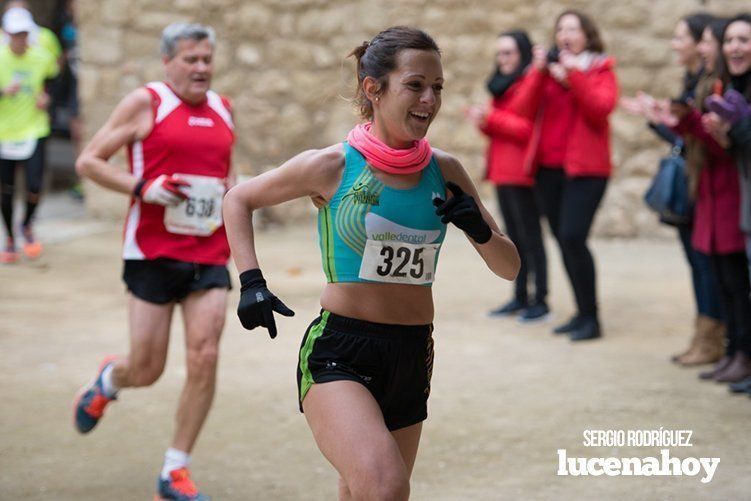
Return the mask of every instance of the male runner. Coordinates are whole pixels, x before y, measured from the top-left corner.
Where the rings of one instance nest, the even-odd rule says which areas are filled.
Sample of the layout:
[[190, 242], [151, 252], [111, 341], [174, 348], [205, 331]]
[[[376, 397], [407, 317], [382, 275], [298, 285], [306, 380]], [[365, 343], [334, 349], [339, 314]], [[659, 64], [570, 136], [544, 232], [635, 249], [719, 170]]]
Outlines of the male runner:
[[[229, 102], [210, 90], [215, 36], [212, 28], [194, 24], [173, 23], [164, 29], [160, 45], [166, 76], [164, 82], [153, 82], [128, 94], [85, 148], [76, 163], [78, 173], [111, 190], [131, 195], [132, 199], [124, 230], [124, 278], [129, 294], [130, 353], [126, 356], [108, 357], [102, 363], [95, 381], [83, 390], [76, 403], [75, 425], [82, 434], [91, 431], [102, 417], [104, 409], [123, 388], [152, 385], [162, 373], [166, 359], [171, 321], [176, 304], [181, 303], [185, 330], [187, 377], [177, 409], [175, 434], [158, 481], [158, 494], [162, 499], [203, 500], [187, 470], [192, 449], [209, 410], [214, 394], [219, 339], [225, 320], [226, 298], [230, 283], [226, 264], [230, 253], [221, 217], [221, 203], [228, 181], [234, 132]], [[111, 166], [107, 161], [122, 147], [127, 145], [130, 173]]]
[[28, 11], [18, 7], [7, 10], [2, 16], [2, 27], [10, 42], [6, 45], [0, 44], [0, 210], [8, 238], [0, 252], [0, 263], [8, 264], [16, 262], [18, 258], [13, 215], [14, 209], [15, 176], [17, 168], [22, 166], [25, 177], [25, 212], [20, 230], [25, 242], [23, 249], [25, 254], [32, 259], [39, 257], [43, 248], [34, 237], [32, 229], [33, 217], [40, 201], [44, 169], [45, 139], [50, 134], [50, 122], [47, 110], [50, 99], [45, 89], [58, 72], [54, 58], [46, 49], [29, 43], [30, 35], [38, 28]]

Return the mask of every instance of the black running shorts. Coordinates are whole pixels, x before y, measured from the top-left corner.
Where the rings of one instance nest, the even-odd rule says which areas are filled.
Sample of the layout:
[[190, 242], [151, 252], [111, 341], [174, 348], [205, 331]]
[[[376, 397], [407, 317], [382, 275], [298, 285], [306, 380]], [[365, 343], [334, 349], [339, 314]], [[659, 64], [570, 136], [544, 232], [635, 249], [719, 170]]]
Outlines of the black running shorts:
[[185, 262], [162, 258], [152, 260], [124, 260], [123, 278], [128, 290], [135, 296], [145, 301], [158, 304], [165, 304], [175, 301], [180, 301], [193, 292], [206, 289], [217, 288], [231, 288], [229, 273], [225, 266]]
[[361, 384], [369, 390], [381, 408], [387, 428], [392, 431], [418, 423], [426, 419], [433, 363], [432, 325], [407, 326], [375, 323], [340, 316], [323, 310], [321, 314], [309, 327], [302, 341], [297, 371], [298, 393], [301, 413], [303, 409], [302, 403], [311, 385], [341, 380], [350, 380]]

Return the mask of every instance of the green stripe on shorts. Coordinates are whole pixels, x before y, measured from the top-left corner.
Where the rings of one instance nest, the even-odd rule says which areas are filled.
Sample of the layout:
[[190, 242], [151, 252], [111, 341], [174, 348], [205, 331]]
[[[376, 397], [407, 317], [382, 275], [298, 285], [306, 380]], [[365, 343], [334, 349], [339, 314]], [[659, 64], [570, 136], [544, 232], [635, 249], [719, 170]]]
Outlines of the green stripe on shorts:
[[308, 366], [308, 359], [313, 350], [314, 343], [323, 333], [325, 329], [330, 312], [324, 311], [321, 316], [319, 323], [312, 327], [309, 332], [306, 340], [300, 351], [300, 367], [302, 375], [300, 386], [300, 402], [302, 402], [313, 383], [313, 378]]

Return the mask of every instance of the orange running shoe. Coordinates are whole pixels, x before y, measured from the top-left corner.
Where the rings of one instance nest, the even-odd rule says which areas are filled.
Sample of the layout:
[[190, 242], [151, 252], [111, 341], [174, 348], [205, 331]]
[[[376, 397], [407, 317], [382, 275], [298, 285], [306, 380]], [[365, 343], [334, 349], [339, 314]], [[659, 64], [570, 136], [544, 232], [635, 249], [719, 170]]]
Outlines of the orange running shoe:
[[185, 501], [209, 501], [209, 497], [202, 495], [198, 490], [190, 476], [190, 472], [187, 468], [183, 467], [170, 472], [170, 479], [159, 479], [157, 483], [157, 494], [154, 501], [168, 500]]
[[6, 241], [6, 245], [4, 250], [0, 254], [0, 263], [5, 264], [10, 264], [15, 263], [18, 259], [18, 254], [15, 248], [13, 239], [9, 238]]
[[23, 247], [23, 251], [26, 256], [30, 259], [35, 259], [39, 257], [42, 253], [43, 247], [34, 237], [30, 226], [22, 226], [22, 233], [24, 237], [25, 243]]
[[104, 392], [102, 381], [102, 374], [105, 368], [115, 362], [116, 356], [108, 356], [101, 364], [96, 379], [88, 387], [84, 387], [77, 398], [75, 405], [74, 422], [77, 429], [80, 433], [87, 433], [93, 429], [104, 414], [105, 407], [111, 402], [117, 399], [114, 397], [107, 397]]

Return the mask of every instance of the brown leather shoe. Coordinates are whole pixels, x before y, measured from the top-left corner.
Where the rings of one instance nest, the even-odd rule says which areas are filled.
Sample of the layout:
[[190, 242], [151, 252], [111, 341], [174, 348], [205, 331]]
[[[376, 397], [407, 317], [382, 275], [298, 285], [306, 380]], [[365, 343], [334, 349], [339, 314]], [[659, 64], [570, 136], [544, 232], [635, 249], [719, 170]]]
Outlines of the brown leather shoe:
[[683, 366], [693, 366], [707, 364], [716, 362], [721, 359], [725, 351], [725, 325], [721, 322], [706, 316], [700, 315], [697, 320], [697, 328], [696, 341], [688, 353], [678, 358], [677, 363]]
[[681, 358], [692, 352], [695, 348], [698, 340], [699, 334], [699, 317], [697, 317], [694, 322], [693, 334], [688, 347], [683, 351], [679, 353], [675, 354], [671, 356], [671, 361], [677, 363], [678, 363]]
[[732, 356], [724, 355], [715, 365], [712, 369], [699, 373], [698, 378], [704, 380], [713, 380], [717, 374], [724, 370], [732, 361]]
[[741, 351], [737, 351], [730, 364], [723, 370], [716, 374], [714, 379], [718, 382], [724, 383], [733, 382], [738, 382], [751, 376], [751, 357]]

